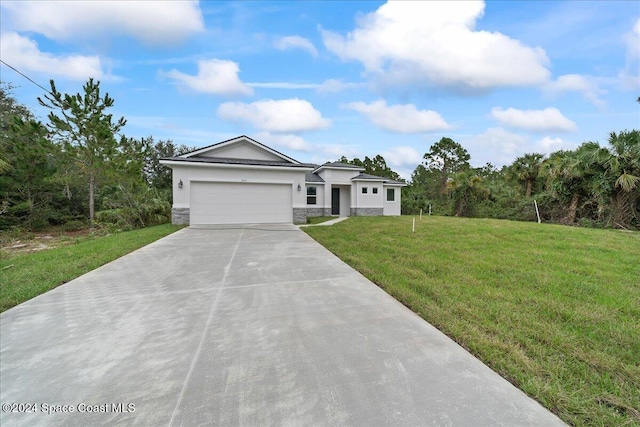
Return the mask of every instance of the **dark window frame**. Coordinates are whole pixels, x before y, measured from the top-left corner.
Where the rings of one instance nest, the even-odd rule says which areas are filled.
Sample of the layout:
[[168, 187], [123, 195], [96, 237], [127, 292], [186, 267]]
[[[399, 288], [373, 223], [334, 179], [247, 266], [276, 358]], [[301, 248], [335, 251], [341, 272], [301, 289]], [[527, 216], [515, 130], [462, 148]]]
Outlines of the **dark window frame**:
[[[387, 188], [386, 201], [389, 202], [395, 202], [395, 189], [393, 188]], [[391, 198], [390, 196], [391, 194]]]
[[306, 187], [307, 195], [307, 205], [316, 205], [317, 203], [317, 187], [313, 186], [308, 186]]

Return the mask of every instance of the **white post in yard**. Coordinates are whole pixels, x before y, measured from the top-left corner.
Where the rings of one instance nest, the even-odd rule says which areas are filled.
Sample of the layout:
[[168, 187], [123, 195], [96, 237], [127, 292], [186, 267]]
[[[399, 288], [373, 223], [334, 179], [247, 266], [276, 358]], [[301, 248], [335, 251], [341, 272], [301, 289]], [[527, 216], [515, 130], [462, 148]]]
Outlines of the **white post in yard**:
[[432, 206], [430, 203], [429, 208], [429, 216], [431, 216]]
[[412, 233], [415, 233], [415, 217], [413, 218]]
[[421, 207], [420, 212], [420, 219], [422, 219], [422, 213], [423, 211]]
[[534, 204], [537, 216], [537, 222], [540, 223], [541, 223], [541, 220], [538, 207], [536, 200], [534, 200]]

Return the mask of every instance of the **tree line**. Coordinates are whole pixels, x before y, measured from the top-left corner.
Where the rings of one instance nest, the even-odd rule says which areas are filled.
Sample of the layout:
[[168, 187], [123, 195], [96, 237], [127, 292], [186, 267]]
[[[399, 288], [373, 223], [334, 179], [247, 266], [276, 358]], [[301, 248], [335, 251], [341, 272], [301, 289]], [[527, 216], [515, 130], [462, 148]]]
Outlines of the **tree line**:
[[[108, 113], [115, 101], [107, 93], [101, 94], [100, 83], [90, 79], [77, 94], [61, 94], [51, 79], [51, 90], [37, 101], [50, 111], [46, 123], [37, 120], [33, 113], [12, 96], [12, 84], [0, 83], [0, 229], [15, 227], [31, 230], [60, 226], [69, 230], [91, 226], [128, 229], [168, 222], [170, 218], [172, 191], [171, 170], [159, 164], [160, 158], [176, 156], [195, 149], [166, 140], [155, 141], [152, 136], [137, 139], [127, 137], [122, 132], [127, 120]], [[434, 214], [535, 221], [534, 199], [544, 220], [560, 224], [640, 229], [640, 131], [635, 130], [610, 133], [606, 146], [587, 141], [574, 150], [562, 150], [549, 154], [529, 153], [515, 159], [512, 164], [498, 168], [489, 163], [479, 168], [471, 167], [469, 152], [453, 139], [444, 137], [432, 145], [412, 174], [407, 186], [403, 188], [402, 214], [414, 214], [431, 209]], [[361, 166], [370, 174], [400, 181], [400, 176], [387, 165], [382, 155], [349, 160], [344, 156], [337, 161]]]
[[83, 91], [74, 95], [60, 93], [51, 79], [51, 90], [37, 101], [49, 110], [48, 121], [43, 124], [27, 107], [17, 102], [12, 93], [13, 85], [0, 82], [0, 229], [17, 227], [28, 230], [41, 230], [55, 225], [70, 231], [90, 226], [118, 229], [129, 229], [164, 223], [170, 219], [171, 197], [171, 170], [159, 164], [159, 158], [175, 156], [194, 149], [168, 140], [155, 141], [152, 136], [137, 139], [126, 136], [121, 132], [127, 121], [123, 118], [115, 118], [108, 112], [115, 102], [107, 93], [101, 94], [100, 83], [90, 79], [83, 87]]
[[[542, 220], [561, 224], [630, 229], [640, 229], [640, 131], [611, 132], [605, 147], [596, 142], [585, 142], [574, 150], [562, 150], [551, 153], [548, 157], [540, 153], [529, 153], [517, 158], [509, 165], [498, 168], [489, 163], [484, 166], [475, 168], [470, 165], [471, 156], [465, 148], [450, 138], [444, 137], [432, 145], [412, 174], [407, 186], [403, 188], [402, 214], [415, 214], [431, 210], [434, 214], [533, 221], [537, 219], [534, 202], [538, 205]], [[347, 160], [344, 156], [339, 161], [364, 167], [366, 173], [399, 180], [398, 174], [390, 169], [381, 155], [372, 158]]]
[[409, 185], [404, 190], [402, 201], [403, 214], [415, 214], [431, 205], [435, 213], [447, 215], [523, 220], [527, 221], [536, 219], [534, 200], [537, 204], [543, 220], [560, 224], [631, 229], [640, 229], [640, 131], [635, 130], [610, 133], [606, 146], [589, 141], [572, 150], [561, 150], [551, 153], [548, 157], [540, 153], [529, 153], [516, 158], [512, 164], [497, 168], [489, 163], [482, 167], [474, 168], [469, 165], [470, 155], [462, 146], [449, 138], [443, 138], [432, 146], [423, 158], [424, 162], [413, 171]]

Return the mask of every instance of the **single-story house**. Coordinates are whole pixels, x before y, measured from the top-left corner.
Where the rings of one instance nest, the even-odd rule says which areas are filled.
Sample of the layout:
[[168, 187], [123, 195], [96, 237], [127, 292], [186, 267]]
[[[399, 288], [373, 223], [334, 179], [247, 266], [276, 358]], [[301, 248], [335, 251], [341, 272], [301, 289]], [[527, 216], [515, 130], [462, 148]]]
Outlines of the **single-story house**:
[[178, 156], [161, 159], [160, 163], [172, 169], [173, 191], [172, 222], [176, 224], [204, 225], [210, 224], [269, 223], [305, 223], [309, 216], [365, 216], [400, 215], [401, 197], [401, 188], [406, 183], [363, 173], [365, 168], [341, 163], [326, 163], [322, 165], [302, 163], [246, 136], [234, 138]]

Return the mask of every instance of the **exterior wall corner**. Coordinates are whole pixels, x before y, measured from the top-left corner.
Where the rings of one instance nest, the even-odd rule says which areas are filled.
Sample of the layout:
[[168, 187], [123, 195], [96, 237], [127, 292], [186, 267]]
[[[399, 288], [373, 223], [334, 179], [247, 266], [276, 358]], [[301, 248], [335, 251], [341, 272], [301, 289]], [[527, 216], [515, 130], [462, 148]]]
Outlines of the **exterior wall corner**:
[[351, 208], [351, 216], [383, 216], [383, 208]]
[[330, 213], [329, 215], [325, 215], [325, 208], [319, 207], [307, 207], [306, 212], [306, 216], [309, 217], [315, 217], [330, 216]]
[[177, 225], [190, 225], [190, 208], [172, 208], [172, 224]]
[[306, 224], [307, 220], [307, 208], [293, 208], [293, 223], [296, 224]]

